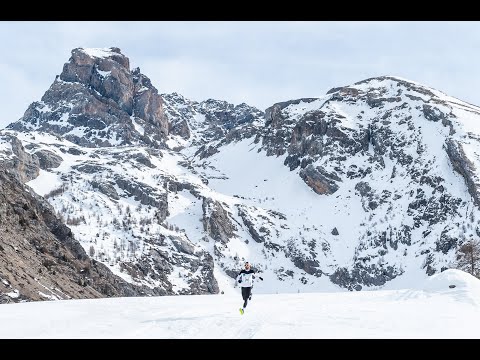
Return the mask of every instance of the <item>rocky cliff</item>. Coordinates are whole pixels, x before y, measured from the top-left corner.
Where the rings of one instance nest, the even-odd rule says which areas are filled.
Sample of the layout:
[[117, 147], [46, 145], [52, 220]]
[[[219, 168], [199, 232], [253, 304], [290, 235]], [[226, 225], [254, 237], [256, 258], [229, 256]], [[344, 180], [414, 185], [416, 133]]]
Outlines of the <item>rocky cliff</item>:
[[137, 68], [130, 71], [129, 60], [118, 48], [102, 49], [89, 49], [77, 48], [72, 51], [71, 59], [64, 66], [62, 73], [55, 80], [40, 101], [32, 103], [20, 120], [9, 125], [9, 129], [24, 131], [36, 130], [60, 135], [76, 144], [87, 147], [103, 147], [115, 145], [146, 144], [155, 147], [161, 147], [168, 133], [169, 126], [164, 112], [162, 99], [147, 77]]

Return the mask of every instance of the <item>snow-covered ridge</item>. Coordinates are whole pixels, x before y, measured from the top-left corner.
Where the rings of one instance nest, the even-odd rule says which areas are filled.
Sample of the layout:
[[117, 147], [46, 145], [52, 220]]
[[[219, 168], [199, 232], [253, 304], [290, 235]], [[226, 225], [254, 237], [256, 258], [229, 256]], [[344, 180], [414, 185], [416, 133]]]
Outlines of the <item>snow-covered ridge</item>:
[[474, 105], [457, 98], [450, 96], [443, 92], [422, 83], [398, 76], [388, 75], [366, 79], [355, 83], [348, 87], [364, 90], [379, 88], [386, 88], [390, 87], [392, 89], [399, 86], [407, 87], [417, 91], [417, 97], [421, 93], [428, 95], [427, 97], [421, 96], [420, 97], [428, 100], [439, 101], [437, 100], [447, 101], [451, 103], [478, 111], [480, 111], [480, 106]]

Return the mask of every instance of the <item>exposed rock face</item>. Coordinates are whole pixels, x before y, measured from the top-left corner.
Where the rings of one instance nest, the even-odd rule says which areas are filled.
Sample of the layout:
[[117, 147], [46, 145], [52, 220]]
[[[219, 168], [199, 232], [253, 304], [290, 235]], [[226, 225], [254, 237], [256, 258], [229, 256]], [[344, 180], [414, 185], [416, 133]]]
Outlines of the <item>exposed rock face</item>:
[[118, 187], [126, 192], [128, 196], [133, 196], [135, 200], [139, 201], [141, 204], [154, 207], [158, 210], [158, 220], [163, 221], [167, 217], [168, 213], [168, 206], [167, 195], [164, 191], [160, 193], [153, 188], [148, 185], [144, 183], [137, 182], [129, 179], [119, 177], [115, 180]]
[[113, 100], [123, 110], [132, 115], [133, 105], [133, 90], [132, 77], [129, 70], [129, 59], [120, 53], [119, 48], [111, 48], [110, 51], [106, 50], [97, 50], [93, 52], [89, 50], [78, 48], [71, 51], [73, 52], [69, 62], [64, 65], [63, 71], [60, 75], [60, 80], [67, 82], [73, 83], [77, 82], [88, 86], [92, 86], [94, 90], [106, 97]]
[[354, 290], [359, 291], [363, 288], [361, 284], [365, 286], [380, 286], [391, 280], [402, 273], [390, 266], [380, 269], [373, 265], [368, 267], [363, 266], [360, 264], [351, 271], [344, 268], [337, 269], [330, 277], [331, 281], [349, 290]]
[[[9, 134], [3, 136], [4, 141], [10, 144], [10, 149], [6, 150], [5, 154], [0, 157], [0, 168], [2, 167], [10, 170], [17, 179], [22, 182], [30, 181], [38, 176], [40, 168], [38, 157], [27, 152], [20, 141], [16, 137]], [[0, 136], [0, 142], [2, 139]]]
[[111, 199], [115, 200], [119, 200], [120, 198], [113, 184], [104, 182], [98, 182], [94, 180], [95, 181], [91, 181], [91, 184], [94, 189], [97, 189], [102, 193], [106, 195]]
[[203, 215], [203, 222], [204, 230], [216, 241], [218, 241], [224, 244], [228, 243], [229, 239], [236, 236], [235, 232], [238, 228], [231, 221], [227, 211], [222, 206], [222, 204], [217, 201], [213, 201], [207, 198], [204, 198], [202, 203]]
[[39, 165], [41, 169], [45, 170], [53, 168], [56, 168], [60, 166], [63, 160], [61, 157], [50, 151], [46, 150], [40, 150], [36, 152], [33, 155], [37, 157], [39, 161]]
[[190, 281], [190, 288], [181, 292], [183, 294], [219, 294], [219, 289], [217, 281], [213, 275], [214, 263], [213, 257], [207, 252], [203, 251], [198, 255], [200, 256], [199, 261], [192, 262], [191, 273], [198, 272], [200, 275], [194, 278], [192, 276], [192, 281]]
[[265, 242], [265, 237], [260, 234], [252, 220], [251, 217], [248, 212], [245, 208], [239, 206], [238, 209], [238, 215], [242, 218], [243, 222], [248, 229], [250, 235], [251, 235], [252, 239], [259, 243], [261, 243]]
[[195, 249], [193, 244], [187, 240], [180, 237], [175, 237], [173, 236], [170, 238], [173, 244], [176, 248], [178, 250], [183, 253], [191, 255], [193, 254]]
[[142, 164], [151, 168], [155, 168], [155, 165], [153, 165], [148, 157], [143, 154], [139, 153], [137, 153], [132, 156], [138, 163]]
[[338, 189], [338, 185], [336, 185], [335, 180], [339, 181], [340, 179], [334, 174], [329, 174], [325, 172], [322, 168], [318, 167], [315, 169], [312, 165], [308, 165], [305, 169], [300, 170], [299, 174], [302, 179], [318, 194], [332, 194]]
[[183, 138], [185, 139], [189, 139], [191, 135], [191, 133], [187, 120], [184, 119], [176, 123], [170, 125], [169, 133], [173, 134], [174, 135], [178, 135]]
[[136, 68], [132, 73], [135, 86], [134, 103], [134, 112], [135, 116], [145, 121], [145, 128], [144, 135], [153, 133], [154, 139], [160, 143], [168, 133], [169, 126], [165, 113], [164, 115], [163, 100], [157, 90], [151, 83], [150, 79], [144, 75], [140, 73], [140, 69]]
[[219, 150], [215, 147], [210, 145], [208, 146], [203, 145], [196, 151], [195, 155], [199, 157], [200, 160], [207, 158], [217, 153], [219, 153]]
[[39, 102], [32, 103], [20, 120], [9, 125], [9, 129], [20, 131], [38, 130], [63, 136], [76, 144], [88, 147], [96, 147], [132, 144], [147, 144], [158, 147], [163, 145], [169, 126], [163, 110], [162, 99], [147, 77], [137, 68], [130, 72], [128, 58], [122, 54], [118, 48], [102, 49], [86, 49], [78, 48], [73, 50], [69, 62], [65, 64], [63, 70]]
[[477, 207], [480, 207], [480, 201], [477, 184], [475, 182], [476, 177], [475, 172], [475, 168], [473, 164], [466, 156], [460, 144], [450, 139], [448, 139], [445, 144], [446, 151], [453, 167], [464, 179], [467, 186], [470, 194], [474, 200]]
[[269, 131], [263, 134], [263, 143], [268, 144], [267, 153], [268, 156], [273, 155], [283, 155], [288, 144], [288, 134], [285, 130], [285, 127], [295, 126], [295, 121], [282, 113], [282, 110], [291, 105], [297, 105], [301, 103], [311, 103], [317, 99], [306, 98], [304, 99], [299, 99], [275, 104], [271, 107], [267, 108], [265, 112], [265, 127], [268, 127]]

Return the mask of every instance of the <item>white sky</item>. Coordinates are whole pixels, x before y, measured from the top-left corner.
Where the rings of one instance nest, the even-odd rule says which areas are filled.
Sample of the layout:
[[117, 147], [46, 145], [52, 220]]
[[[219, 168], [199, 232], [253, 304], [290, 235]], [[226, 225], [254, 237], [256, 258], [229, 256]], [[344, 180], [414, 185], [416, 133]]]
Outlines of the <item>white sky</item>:
[[351, 21], [335, 22], [223, 21], [169, 22], [165, 21], [125, 22], [0, 21], [0, 42], [3, 48], [0, 63], [0, 98], [3, 105], [0, 117], [0, 128], [21, 117], [30, 103], [41, 98], [69, 58], [71, 49], [78, 47], [118, 47], [130, 58], [132, 67], [139, 66], [161, 92], [178, 92], [191, 99], [200, 101], [209, 98], [223, 99], [236, 104], [246, 102], [263, 110], [274, 103], [294, 98], [320, 96], [333, 87], [349, 84], [370, 77], [389, 74], [417, 81], [474, 104], [480, 104], [480, 92], [476, 89], [480, 79], [480, 69], [477, 64], [480, 41], [480, 22], [420, 22], [398, 21], [373, 22]]
[[242, 301], [239, 288], [235, 294], [167, 296], [159, 297], [115, 298], [88, 300], [67, 300], [0, 305], [0, 338], [215, 338], [383, 338], [480, 338], [478, 323], [480, 319], [480, 281], [469, 274], [456, 270], [447, 270], [407, 289], [352, 292], [275, 294], [254, 294], [243, 316], [238, 311]]

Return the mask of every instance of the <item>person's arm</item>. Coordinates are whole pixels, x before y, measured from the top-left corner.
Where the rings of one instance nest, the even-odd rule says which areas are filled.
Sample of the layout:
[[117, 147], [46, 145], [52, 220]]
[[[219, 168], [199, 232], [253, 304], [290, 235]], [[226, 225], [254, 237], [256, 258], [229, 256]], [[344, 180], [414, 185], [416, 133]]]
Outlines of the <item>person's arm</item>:
[[241, 283], [241, 276], [244, 271], [242, 270], [243, 271], [239, 271], [241, 272], [237, 275], [236, 280], [237, 283]]
[[[254, 280], [256, 276], [254, 276], [258, 274], [255, 272], [254, 271], [253, 276]], [[263, 278], [260, 276], [258, 276], [259, 279], [263, 281]]]
[[240, 279], [242, 272], [240, 272], [235, 279], [234, 287], [237, 287], [238, 285], [241, 281]]

